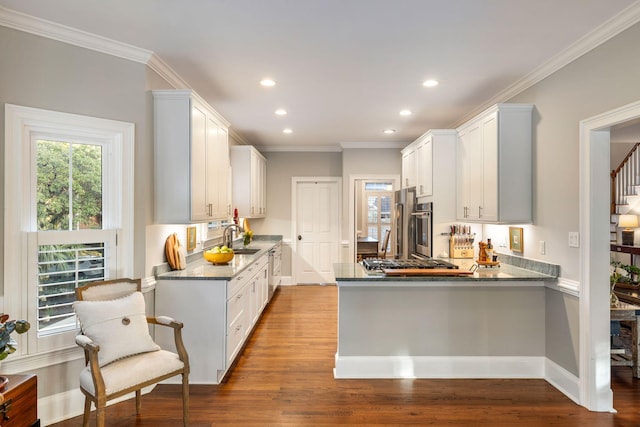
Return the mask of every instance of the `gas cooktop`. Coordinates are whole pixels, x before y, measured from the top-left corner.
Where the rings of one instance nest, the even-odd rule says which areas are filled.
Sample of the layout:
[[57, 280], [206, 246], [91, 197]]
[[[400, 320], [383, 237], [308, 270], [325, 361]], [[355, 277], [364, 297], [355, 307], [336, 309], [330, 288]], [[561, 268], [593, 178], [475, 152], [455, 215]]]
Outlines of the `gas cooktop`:
[[366, 270], [373, 271], [381, 271], [387, 269], [457, 269], [460, 267], [442, 260], [430, 258], [428, 259], [392, 259], [370, 258], [366, 258], [361, 263]]

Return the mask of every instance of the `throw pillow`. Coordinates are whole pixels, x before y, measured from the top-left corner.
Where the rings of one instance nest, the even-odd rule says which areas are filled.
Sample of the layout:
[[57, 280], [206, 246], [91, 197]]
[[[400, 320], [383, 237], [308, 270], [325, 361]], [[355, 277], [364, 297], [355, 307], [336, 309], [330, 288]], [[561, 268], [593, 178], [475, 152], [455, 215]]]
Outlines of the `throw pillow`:
[[72, 305], [80, 321], [82, 332], [93, 341], [101, 347], [98, 353], [99, 366], [103, 366], [120, 358], [142, 353], [161, 349], [152, 339], [147, 326], [144, 297], [141, 292], [135, 292], [127, 296], [118, 299], [97, 301], [77, 301]]

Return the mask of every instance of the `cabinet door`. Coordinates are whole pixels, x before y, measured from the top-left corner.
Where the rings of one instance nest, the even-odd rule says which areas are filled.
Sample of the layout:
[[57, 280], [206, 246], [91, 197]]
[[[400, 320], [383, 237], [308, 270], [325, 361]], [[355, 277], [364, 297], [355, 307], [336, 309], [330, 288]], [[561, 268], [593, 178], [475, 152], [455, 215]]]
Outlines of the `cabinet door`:
[[260, 216], [260, 194], [259, 190], [261, 183], [261, 174], [260, 159], [258, 155], [253, 150], [251, 153], [251, 190], [250, 188], [251, 196], [251, 203], [250, 207], [252, 216]]
[[498, 159], [498, 131], [497, 127], [498, 123], [497, 112], [485, 118], [482, 122], [482, 200], [480, 214], [480, 219], [490, 221], [496, 221], [498, 218], [498, 172], [499, 168]]
[[228, 182], [230, 162], [229, 158], [228, 135], [227, 130], [211, 119], [210, 124], [211, 131], [209, 135], [212, 140], [213, 155], [211, 159], [212, 163], [211, 172], [211, 178], [209, 181], [213, 187], [210, 197], [213, 208], [212, 217], [215, 219], [223, 219], [231, 216], [228, 194]]
[[[207, 170], [208, 166], [207, 145], [207, 119], [205, 111], [198, 105], [194, 103], [191, 112], [191, 215], [191, 219], [195, 221], [209, 219], [210, 212], [207, 200]], [[171, 174], [173, 171], [167, 169], [164, 173]]]
[[416, 191], [418, 197], [431, 196], [433, 195], [433, 175], [432, 173], [433, 167], [432, 163], [433, 149], [432, 137], [429, 137], [416, 147], [416, 182]]
[[411, 149], [402, 155], [402, 188], [414, 187], [416, 184], [416, 166], [415, 149]]
[[260, 158], [261, 168], [260, 196], [260, 207], [262, 216], [266, 216], [266, 193], [267, 171], [267, 165], [265, 159]]
[[457, 158], [457, 217], [461, 220], [471, 220], [478, 219], [479, 215], [480, 207], [482, 203], [482, 182], [480, 181], [482, 177], [482, 168], [480, 124], [476, 124], [460, 132], [458, 143]]
[[466, 168], [468, 172], [468, 200], [467, 219], [476, 220], [480, 218], [483, 204], [483, 176], [484, 170], [482, 157], [482, 129], [479, 122], [470, 129], [466, 140], [465, 153], [466, 153], [465, 162]]

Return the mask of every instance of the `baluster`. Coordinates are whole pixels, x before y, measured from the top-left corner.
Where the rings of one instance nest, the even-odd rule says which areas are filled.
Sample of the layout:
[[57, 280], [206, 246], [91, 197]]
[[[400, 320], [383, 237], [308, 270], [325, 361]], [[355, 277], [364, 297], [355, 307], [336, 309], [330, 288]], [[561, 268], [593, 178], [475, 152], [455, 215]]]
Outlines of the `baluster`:
[[616, 176], [616, 182], [617, 192], [618, 204], [621, 205], [623, 204], [622, 182], [622, 174], [619, 172]]

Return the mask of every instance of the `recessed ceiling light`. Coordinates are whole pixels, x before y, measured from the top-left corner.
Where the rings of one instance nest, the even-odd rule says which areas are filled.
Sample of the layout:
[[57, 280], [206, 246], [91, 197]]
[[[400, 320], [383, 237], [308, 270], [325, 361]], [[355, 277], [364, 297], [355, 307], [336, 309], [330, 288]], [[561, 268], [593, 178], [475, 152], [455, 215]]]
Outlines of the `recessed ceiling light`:
[[277, 109], [275, 112], [276, 115], [282, 116], [287, 115], [287, 111], [284, 109]]
[[392, 134], [396, 132], [396, 130], [394, 129], [385, 129], [383, 132], [386, 134]]
[[291, 134], [292, 133], [292, 129], [288, 128], [285, 128], [283, 131], [283, 133], [287, 134]]
[[263, 86], [267, 87], [271, 87], [275, 85], [276, 84], [274, 80], [267, 78], [264, 79], [260, 81], [260, 83]]
[[421, 84], [426, 87], [434, 87], [438, 85], [440, 83], [436, 80], [434, 79], [430, 79], [425, 81]]
[[402, 116], [408, 116], [412, 114], [412, 112], [410, 110], [406, 109], [402, 110], [398, 113]]

